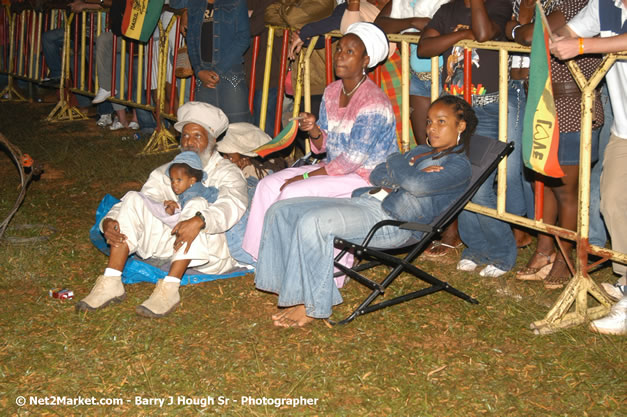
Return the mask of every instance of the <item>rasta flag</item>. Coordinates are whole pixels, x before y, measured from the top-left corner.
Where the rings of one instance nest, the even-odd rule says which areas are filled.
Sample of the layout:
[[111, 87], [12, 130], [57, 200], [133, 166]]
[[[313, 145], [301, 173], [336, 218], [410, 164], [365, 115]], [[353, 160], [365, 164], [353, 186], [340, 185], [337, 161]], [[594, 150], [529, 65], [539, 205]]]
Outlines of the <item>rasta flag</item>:
[[126, 2], [122, 23], [122, 33], [125, 37], [143, 42], [147, 42], [154, 30], [157, 24], [163, 8], [164, 0], [122, 0]]
[[552, 84], [549, 49], [548, 44], [549, 35], [541, 17], [542, 11], [536, 4], [536, 15], [532, 43], [528, 94], [524, 120], [522, 152], [524, 162], [527, 167], [546, 176], [559, 178], [565, 176], [558, 162], [559, 128], [554, 98], [552, 88]]
[[291, 120], [286, 126], [278, 135], [269, 142], [265, 144], [260, 147], [252, 150], [264, 159], [268, 155], [283, 149], [289, 146], [294, 140], [297, 134], [298, 128], [298, 120]]

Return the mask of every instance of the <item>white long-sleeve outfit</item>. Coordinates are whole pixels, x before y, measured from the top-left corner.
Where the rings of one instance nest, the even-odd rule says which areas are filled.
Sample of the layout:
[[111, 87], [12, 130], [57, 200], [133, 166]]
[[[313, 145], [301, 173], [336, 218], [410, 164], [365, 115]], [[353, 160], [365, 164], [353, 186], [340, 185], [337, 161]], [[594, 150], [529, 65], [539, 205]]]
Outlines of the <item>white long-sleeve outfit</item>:
[[[180, 216], [180, 221], [190, 219], [198, 212], [202, 213], [206, 222], [206, 226], [193, 241], [188, 253], [184, 254], [187, 243], [175, 252], [173, 246], [176, 238], [171, 234], [172, 229], [155, 217], [145, 204], [144, 198], [137, 192], [128, 192], [118, 204], [114, 205], [105, 217], [117, 220], [120, 225], [120, 232], [126, 235], [130, 253], [135, 253], [144, 259], [153, 257], [175, 260], [191, 259], [190, 266], [203, 273], [216, 274], [227, 272], [237, 265], [229, 254], [225, 232], [236, 224], [245, 212], [247, 205], [247, 184], [241, 171], [236, 165], [221, 157], [218, 152], [214, 153], [203, 169], [207, 174], [207, 179], [202, 183], [206, 186], [215, 186], [219, 191], [218, 199], [212, 204], [200, 197], [190, 200], [183, 209]], [[153, 200], [161, 202], [168, 200], [177, 201], [177, 197], [171, 189], [171, 181], [166, 172], [167, 163], [152, 171], [149, 178], [142, 188], [141, 193]], [[102, 222], [100, 226], [102, 232]]]

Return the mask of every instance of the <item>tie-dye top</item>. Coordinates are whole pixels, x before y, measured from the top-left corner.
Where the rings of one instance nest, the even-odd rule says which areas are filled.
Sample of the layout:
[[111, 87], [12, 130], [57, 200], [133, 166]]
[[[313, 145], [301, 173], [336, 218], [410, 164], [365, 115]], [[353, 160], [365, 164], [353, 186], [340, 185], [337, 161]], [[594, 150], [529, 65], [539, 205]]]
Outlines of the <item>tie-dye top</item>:
[[318, 124], [323, 134], [323, 144], [321, 149], [312, 148], [316, 152], [327, 152], [325, 164], [327, 174], [332, 176], [343, 175], [355, 172], [363, 178], [368, 181], [370, 173], [379, 163], [384, 162], [389, 154], [399, 151], [396, 139], [395, 128], [396, 121], [391, 103], [387, 95], [373, 82], [368, 78], [353, 95], [347, 107], [340, 109], [339, 102], [342, 85], [341, 79], [332, 83], [325, 89], [320, 109]]

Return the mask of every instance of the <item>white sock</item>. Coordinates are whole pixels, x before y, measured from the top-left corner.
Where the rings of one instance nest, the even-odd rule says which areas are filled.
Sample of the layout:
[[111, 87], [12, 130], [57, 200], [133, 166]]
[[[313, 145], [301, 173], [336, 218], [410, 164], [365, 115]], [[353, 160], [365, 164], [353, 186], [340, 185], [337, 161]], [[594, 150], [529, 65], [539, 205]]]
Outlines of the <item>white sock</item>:
[[118, 277], [122, 275], [122, 272], [118, 270], [111, 268], [109, 268], [107, 267], [104, 272], [104, 275], [107, 276], [114, 277]]
[[177, 283], [181, 284], [179, 283], [182, 281], [178, 278], [170, 276], [166, 276], [164, 279], [164, 282]]

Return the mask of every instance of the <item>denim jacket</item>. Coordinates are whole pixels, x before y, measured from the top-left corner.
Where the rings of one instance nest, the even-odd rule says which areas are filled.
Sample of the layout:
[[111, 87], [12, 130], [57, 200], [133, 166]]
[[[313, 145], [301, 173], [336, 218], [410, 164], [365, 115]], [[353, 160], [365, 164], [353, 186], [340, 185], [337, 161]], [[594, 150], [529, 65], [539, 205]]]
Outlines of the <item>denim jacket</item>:
[[219, 190], [213, 186], [204, 186], [201, 182], [197, 182], [178, 196], [180, 206], [182, 209], [191, 198], [199, 197], [203, 198], [208, 201], [206, 202], [213, 203], [216, 201], [219, 194]]
[[243, 71], [243, 56], [250, 43], [250, 30], [246, 0], [216, 0], [214, 4], [213, 49], [212, 62], [203, 62], [201, 56], [201, 33], [203, 17], [207, 4], [207, 0], [170, 0], [170, 6], [179, 9], [186, 8], [188, 12], [188, 26], [186, 39], [190, 61], [196, 74], [202, 70], [210, 70], [215, 71], [221, 76], [228, 72]]
[[[394, 189], [382, 200], [382, 208], [392, 217], [397, 220], [427, 224], [431, 222], [446, 209], [457, 198], [463, 193], [469, 184], [472, 173], [470, 161], [464, 152], [458, 153], [453, 152], [434, 160], [433, 157], [440, 154], [425, 155], [421, 157], [411, 166], [409, 162], [413, 156], [428, 153], [434, 149], [425, 145], [421, 145], [404, 154], [394, 153], [388, 156], [386, 162], [380, 164], [371, 172], [370, 181], [375, 186]], [[438, 172], [426, 172], [422, 171], [426, 166], [439, 165], [445, 168]], [[357, 196], [369, 191], [373, 187], [367, 187], [353, 191], [353, 197]]]

